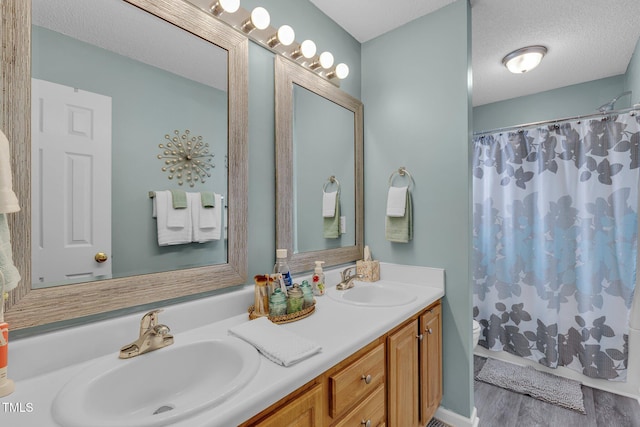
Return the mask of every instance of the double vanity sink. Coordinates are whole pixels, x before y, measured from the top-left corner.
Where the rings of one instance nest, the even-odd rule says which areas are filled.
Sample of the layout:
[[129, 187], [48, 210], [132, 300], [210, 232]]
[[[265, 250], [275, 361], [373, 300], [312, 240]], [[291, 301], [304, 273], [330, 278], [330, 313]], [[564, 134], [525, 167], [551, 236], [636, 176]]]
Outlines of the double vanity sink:
[[[55, 372], [16, 382], [16, 392], [2, 401], [32, 402], [34, 412], [11, 418], [9, 424], [14, 426], [47, 425], [81, 427], [221, 426], [238, 425], [319, 375], [444, 295], [444, 274], [442, 270], [386, 264], [382, 269], [382, 280], [372, 283], [355, 281], [352, 288], [345, 290], [328, 287], [326, 296], [317, 298], [316, 312], [308, 318], [281, 326], [320, 345], [321, 352], [286, 369], [264, 358], [248, 343], [227, 335], [228, 329], [248, 321], [246, 308], [253, 300], [253, 285], [228, 294], [166, 308], [163, 321], [173, 329], [175, 344], [122, 361], [114, 352], [67, 366]], [[86, 335], [104, 338], [123, 319], [114, 319], [81, 328], [103, 328], [103, 333], [90, 333]], [[215, 313], [234, 304], [245, 309], [233, 316], [216, 319]], [[327, 283], [339, 283], [337, 271], [327, 271]], [[182, 325], [183, 318], [199, 318], [200, 325]], [[137, 316], [128, 316], [127, 325], [134, 323]], [[125, 342], [112, 343], [114, 351]], [[385, 270], [393, 280], [384, 279]], [[129, 334], [136, 329], [127, 326]], [[73, 336], [67, 329], [63, 334]]]

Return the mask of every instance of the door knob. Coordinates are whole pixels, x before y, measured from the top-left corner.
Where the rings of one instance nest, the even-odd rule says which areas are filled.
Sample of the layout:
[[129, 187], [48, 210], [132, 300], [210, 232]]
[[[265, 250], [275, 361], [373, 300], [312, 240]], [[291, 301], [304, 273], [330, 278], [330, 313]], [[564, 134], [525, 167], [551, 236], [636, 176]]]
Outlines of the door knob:
[[370, 384], [372, 379], [371, 375], [366, 375], [365, 377], [364, 373], [361, 377], [361, 379], [365, 381], [366, 384]]
[[96, 253], [96, 254], [94, 258], [96, 262], [101, 263], [103, 263], [107, 261], [108, 260], [108, 256], [105, 253], [101, 252]]

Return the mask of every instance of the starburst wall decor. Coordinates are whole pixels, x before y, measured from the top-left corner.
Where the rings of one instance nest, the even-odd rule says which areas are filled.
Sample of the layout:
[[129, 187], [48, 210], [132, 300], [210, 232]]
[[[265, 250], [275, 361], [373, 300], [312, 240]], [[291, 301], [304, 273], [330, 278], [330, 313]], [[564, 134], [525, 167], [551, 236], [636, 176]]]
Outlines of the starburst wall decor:
[[165, 139], [169, 141], [165, 144], [159, 144], [159, 148], [164, 151], [156, 157], [159, 159], [165, 159], [162, 171], [169, 173], [168, 178], [169, 180], [176, 178], [179, 185], [183, 185], [185, 181], [193, 188], [198, 181], [204, 183], [206, 178], [211, 176], [209, 170], [215, 166], [212, 162], [214, 155], [209, 152], [209, 144], [203, 142], [202, 136], [190, 136], [190, 131], [186, 129], [182, 135], [179, 130], [174, 130], [174, 136], [165, 135]]

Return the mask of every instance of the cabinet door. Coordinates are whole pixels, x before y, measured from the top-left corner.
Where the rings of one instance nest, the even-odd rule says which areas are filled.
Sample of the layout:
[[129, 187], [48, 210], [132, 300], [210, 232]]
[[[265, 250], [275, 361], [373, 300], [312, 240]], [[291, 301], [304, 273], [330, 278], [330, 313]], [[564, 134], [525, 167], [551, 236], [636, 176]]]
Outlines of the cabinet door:
[[435, 413], [440, 403], [442, 396], [442, 387], [441, 324], [441, 306], [438, 304], [425, 312], [420, 318], [420, 332], [423, 336], [420, 347], [420, 417], [422, 425], [426, 425]]
[[410, 427], [417, 426], [419, 421], [417, 401], [419, 389], [418, 384], [419, 373], [418, 368], [418, 320], [416, 319], [388, 337], [388, 427]]
[[256, 427], [321, 427], [323, 423], [323, 407], [324, 397], [322, 384], [318, 384], [308, 391], [297, 397], [283, 407], [277, 410], [266, 418], [255, 424]]

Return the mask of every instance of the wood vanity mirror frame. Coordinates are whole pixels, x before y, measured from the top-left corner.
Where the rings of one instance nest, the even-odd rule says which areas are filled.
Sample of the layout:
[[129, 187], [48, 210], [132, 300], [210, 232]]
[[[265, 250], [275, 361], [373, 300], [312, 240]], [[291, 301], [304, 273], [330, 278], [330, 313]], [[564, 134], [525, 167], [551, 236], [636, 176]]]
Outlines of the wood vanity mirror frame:
[[31, 290], [31, 190], [30, 186], [31, 140], [31, 39], [31, 0], [5, 0], [0, 3], [1, 73], [2, 102], [0, 117], [0, 125], [10, 141], [14, 189], [20, 201], [21, 211], [7, 215], [12, 239], [14, 261], [22, 277], [19, 286], [11, 292], [7, 303], [6, 319], [11, 325], [11, 330], [17, 330], [197, 294], [244, 283], [247, 276], [247, 234], [246, 229], [248, 189], [247, 137], [248, 133], [248, 39], [242, 35], [196, 7], [181, 0], [123, 0], [228, 51], [228, 254], [226, 263], [203, 267], [40, 289]]
[[[276, 156], [275, 160], [276, 174], [276, 247], [288, 249], [289, 259], [288, 264], [292, 272], [310, 271], [314, 268], [314, 261], [325, 261], [325, 267], [348, 263], [362, 258], [364, 241], [363, 149], [363, 103], [314, 73], [278, 55], [275, 59], [275, 106]], [[354, 141], [353, 146], [355, 157], [354, 171], [355, 193], [355, 244], [351, 246], [298, 253], [293, 253], [294, 226], [293, 183], [295, 178], [293, 174], [293, 132], [294, 116], [293, 93], [294, 83], [320, 96], [353, 112], [354, 116]], [[321, 117], [317, 125], [322, 126]]]

